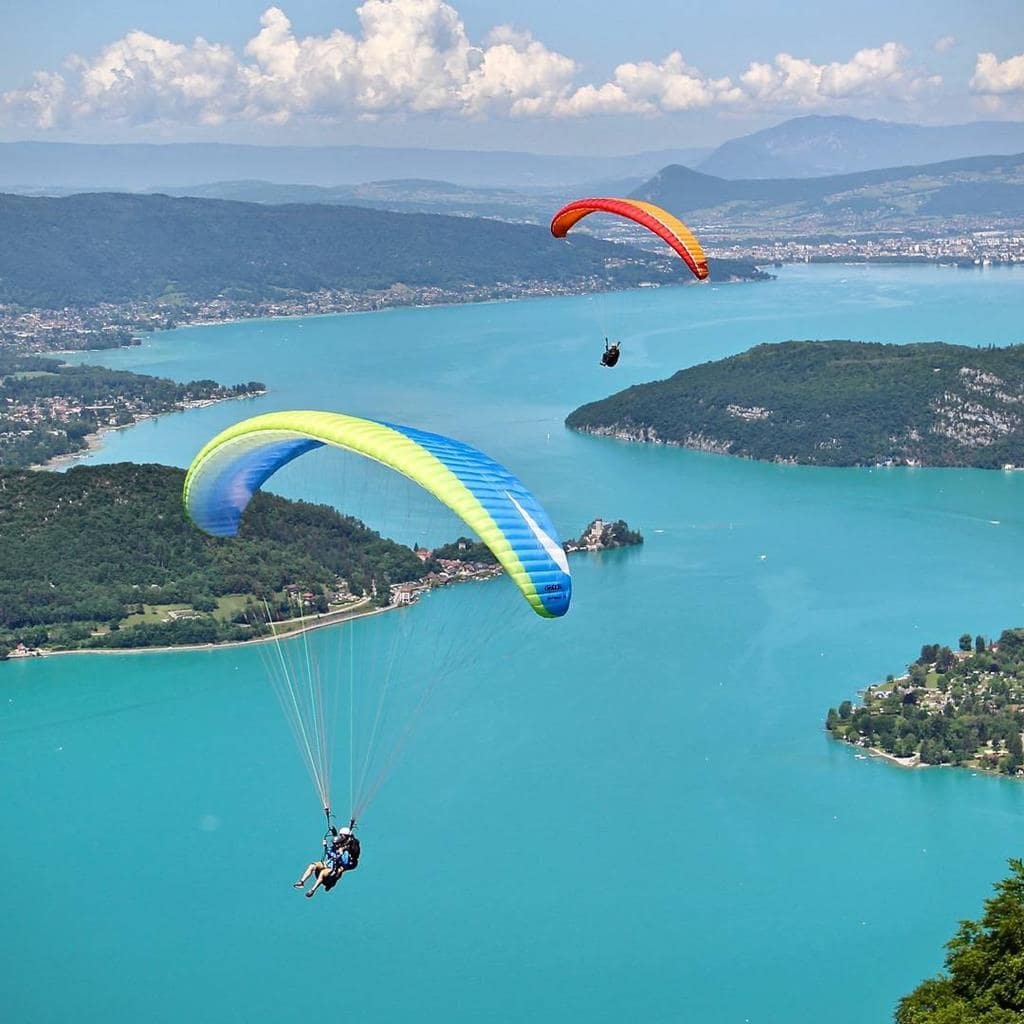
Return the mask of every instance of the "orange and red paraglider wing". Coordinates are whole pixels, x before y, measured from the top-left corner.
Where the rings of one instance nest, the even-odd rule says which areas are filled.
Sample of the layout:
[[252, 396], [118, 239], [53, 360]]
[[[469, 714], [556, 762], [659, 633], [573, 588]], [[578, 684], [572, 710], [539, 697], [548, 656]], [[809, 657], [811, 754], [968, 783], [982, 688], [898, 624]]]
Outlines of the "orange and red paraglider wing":
[[579, 199], [566, 205], [555, 214], [551, 223], [551, 233], [558, 238], [565, 237], [569, 230], [582, 218], [592, 213], [603, 212], [626, 218], [646, 228], [664, 240], [684, 261], [695, 276], [701, 280], [707, 279], [709, 272], [706, 258], [698, 240], [684, 223], [660, 207], [640, 200], [617, 198], [595, 198]]

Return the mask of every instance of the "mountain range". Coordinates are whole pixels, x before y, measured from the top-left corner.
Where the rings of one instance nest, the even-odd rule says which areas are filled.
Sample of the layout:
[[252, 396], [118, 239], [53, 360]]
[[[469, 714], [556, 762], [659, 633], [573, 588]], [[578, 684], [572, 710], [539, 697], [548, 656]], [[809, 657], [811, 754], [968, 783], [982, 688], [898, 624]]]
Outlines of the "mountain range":
[[946, 126], [923, 126], [837, 116], [814, 116], [791, 119], [771, 128], [727, 141], [713, 150], [685, 144], [685, 139], [670, 138], [665, 149], [626, 155], [596, 156], [355, 146], [263, 146], [197, 143], [100, 145], [40, 142], [0, 143], [0, 190], [51, 194], [74, 191], [176, 191], [222, 182], [252, 181], [331, 188], [378, 181], [420, 179], [449, 182], [463, 187], [510, 189], [522, 192], [560, 188], [581, 193], [610, 193], [609, 183], [622, 179], [644, 180], [668, 164], [681, 164], [715, 176], [730, 179], [813, 177], [995, 154], [1024, 152], [1024, 122], [983, 122]]
[[[693, 227], [721, 239], [762, 237], [774, 231], [818, 236], [850, 232], [948, 233], [950, 228], [975, 229], [1024, 219], [1024, 154], [990, 156], [816, 178], [764, 179], [725, 179], [673, 164], [646, 180], [628, 179], [606, 183], [605, 194], [630, 195], [659, 204], [691, 220]], [[441, 213], [545, 225], [567, 197], [565, 189], [530, 190], [470, 188], [449, 182], [399, 179], [331, 188], [252, 181], [224, 182], [173, 191], [178, 194], [273, 204], [315, 203], [363, 206], [400, 212]], [[610, 218], [587, 220], [580, 229], [607, 238], [621, 238], [621, 225]]]
[[1024, 122], [979, 122], [945, 126], [929, 126], [860, 119], [852, 117], [811, 115], [792, 119], [779, 125], [725, 142], [700, 162], [689, 164], [704, 173], [730, 179], [817, 177], [916, 164], [927, 164], [973, 156], [1024, 152]]
[[0, 143], [0, 191], [35, 192], [97, 191], [149, 191], [193, 187], [213, 182], [255, 179], [276, 183], [327, 187], [398, 178], [421, 178], [450, 181], [469, 187], [515, 187], [520, 190], [633, 177], [642, 180], [669, 163], [696, 164], [709, 150], [679, 146], [659, 151], [621, 156], [552, 155], [512, 152], [342, 146], [262, 146], [203, 143], [97, 145], [42, 142]]
[[665, 207], [699, 225], [714, 225], [715, 232], [733, 237], [761, 237], [781, 230], [790, 234], [822, 235], [835, 232], [947, 232], [955, 219], [964, 230], [1024, 219], [1024, 154], [1004, 156], [984, 156], [938, 163], [816, 178], [730, 180], [704, 174], [679, 165], [668, 166], [635, 191], [633, 196]]
[[[302, 203], [361, 206], [407, 213], [441, 213], [459, 216], [485, 217], [517, 222], [542, 223], [565, 201], [565, 188], [536, 189], [527, 191], [508, 188], [468, 187], [445, 181], [403, 178], [348, 185], [326, 186], [282, 184], [255, 180], [215, 182], [205, 185], [161, 190], [170, 195], [224, 199], [271, 204]], [[592, 191], [611, 194], [627, 194], [644, 184], [644, 179], [635, 177], [590, 183]]]
[[[0, 195], [0, 304], [56, 309], [110, 303], [156, 302], [169, 305], [216, 300], [240, 302], [279, 301], [329, 290], [355, 296], [402, 290], [395, 302], [433, 301], [637, 286], [644, 283], [673, 284], [690, 280], [672, 253], [631, 250], [583, 234], [567, 242], [553, 239], [545, 226], [450, 216], [394, 213], [347, 206], [297, 205], [278, 206], [156, 195], [101, 193], [58, 198]], [[751, 264], [725, 260], [712, 263], [712, 278], [761, 277]]]

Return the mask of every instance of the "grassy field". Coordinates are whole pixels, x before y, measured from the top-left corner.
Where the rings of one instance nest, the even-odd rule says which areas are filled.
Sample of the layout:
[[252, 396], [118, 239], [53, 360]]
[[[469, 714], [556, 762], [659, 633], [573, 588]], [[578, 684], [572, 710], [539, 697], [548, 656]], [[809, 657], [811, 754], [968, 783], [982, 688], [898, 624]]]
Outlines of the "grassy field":
[[173, 604], [159, 605], [143, 604], [143, 613], [134, 613], [121, 620], [120, 628], [128, 628], [142, 624], [155, 624], [167, 620], [171, 611], [180, 611], [191, 610], [191, 604]]
[[229, 621], [236, 615], [246, 609], [247, 603], [250, 599], [250, 595], [238, 594], [227, 594], [218, 599], [214, 617], [220, 620]]
[[[184, 603], [166, 604], [144, 604], [142, 613], [132, 613], [120, 621], [119, 628], [126, 629], [145, 624], [157, 624], [169, 621], [175, 617], [172, 613], [178, 612], [204, 615], [208, 613], [193, 612], [192, 605]], [[304, 617], [296, 617], [278, 622], [275, 627], [279, 632], [287, 633], [303, 625], [323, 619], [334, 621], [344, 618], [346, 612], [360, 613], [368, 603], [367, 599], [356, 599], [346, 605], [334, 606], [322, 616], [309, 610]], [[219, 598], [212, 616], [221, 621], [230, 621], [240, 612], [244, 612], [252, 597], [245, 594], [228, 594]], [[107, 631], [105, 627], [101, 627], [102, 633]]]

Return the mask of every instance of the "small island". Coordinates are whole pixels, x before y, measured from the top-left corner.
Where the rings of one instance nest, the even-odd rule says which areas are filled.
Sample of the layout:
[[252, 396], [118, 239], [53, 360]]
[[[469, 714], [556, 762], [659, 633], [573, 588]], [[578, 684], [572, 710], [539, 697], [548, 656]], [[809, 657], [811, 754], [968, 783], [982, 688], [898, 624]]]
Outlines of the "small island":
[[626, 522], [622, 520], [611, 522], [598, 518], [591, 522], [578, 539], [566, 542], [563, 548], [570, 553], [581, 551], [600, 551], [639, 545], [643, 544], [643, 536], [637, 531], [631, 530]]
[[226, 386], [211, 380], [197, 380], [182, 384], [167, 379], [87, 365], [70, 365], [53, 358], [0, 354], [0, 468], [38, 466], [89, 450], [102, 431], [124, 427], [160, 414], [208, 405], [219, 401], [259, 396], [266, 392], [265, 384], [255, 381]]
[[[493, 578], [505, 572], [494, 553], [482, 542], [463, 536], [450, 543], [429, 550], [414, 544], [413, 551], [426, 568], [425, 574], [416, 579], [391, 585], [388, 605], [404, 605], [415, 603], [424, 591], [452, 583]], [[578, 539], [565, 542], [562, 548], [569, 554], [584, 551], [596, 552], [642, 544], [644, 539], [639, 532], [631, 530], [622, 519], [609, 523], [599, 518], [592, 521]]]
[[[564, 542], [563, 547], [568, 554], [583, 551], [601, 551], [644, 544], [642, 534], [629, 528], [628, 524], [622, 520], [611, 522], [598, 518], [591, 521], [578, 538]], [[441, 561], [453, 559], [466, 563], [485, 565], [498, 565], [498, 559], [484, 543], [460, 536], [456, 541], [429, 551], [418, 547], [414, 549], [423, 559], [428, 557]]]
[[928, 643], [904, 674], [866, 688], [859, 706], [848, 700], [827, 712], [826, 729], [835, 737], [907, 766], [950, 765], [1014, 776], [1024, 776], [1024, 628], [1005, 630], [994, 644], [966, 633], [959, 638], [958, 649]]
[[736, 356], [682, 370], [666, 380], [634, 386], [575, 410], [565, 419], [568, 428], [633, 441], [664, 444], [773, 462], [825, 466], [933, 466], [1002, 469], [1024, 466], [1024, 345], [981, 348], [935, 343], [898, 345], [844, 341], [793, 341], [759, 346]]
[[[180, 505], [184, 471], [169, 466], [125, 464], [78, 466], [59, 474], [0, 468], [0, 659], [72, 650], [108, 650], [219, 644], [277, 636], [415, 602], [424, 591], [457, 583], [490, 579], [503, 571], [487, 546], [465, 537], [431, 550], [402, 546], [330, 507], [256, 493], [237, 538], [213, 538], [201, 532], [187, 520]], [[642, 537], [623, 523], [594, 520], [579, 539], [565, 545], [567, 551], [595, 551], [642, 543]]]

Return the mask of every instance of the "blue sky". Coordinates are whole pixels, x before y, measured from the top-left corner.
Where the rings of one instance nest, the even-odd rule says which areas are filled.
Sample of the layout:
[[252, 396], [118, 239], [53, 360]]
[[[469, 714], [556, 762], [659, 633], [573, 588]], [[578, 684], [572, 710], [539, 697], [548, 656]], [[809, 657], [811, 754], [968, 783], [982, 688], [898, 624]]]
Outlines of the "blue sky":
[[364, 3], [279, 0], [278, 5], [232, 0], [46, 2], [33, 5], [0, 0], [0, 139], [43, 138], [107, 141], [206, 140], [402, 144], [611, 153], [685, 145], [707, 145], [804, 113], [844, 113], [926, 123], [952, 123], [987, 118], [1024, 119], [1024, 4], [1019, 0], [907, 0], [903, 3], [722, 0], [712, 5], [678, 0], [579, 3], [526, 0], [503, 4], [471, 0], [368, 0]]

